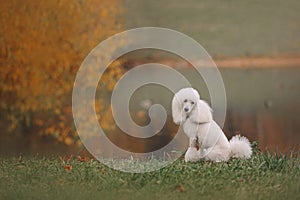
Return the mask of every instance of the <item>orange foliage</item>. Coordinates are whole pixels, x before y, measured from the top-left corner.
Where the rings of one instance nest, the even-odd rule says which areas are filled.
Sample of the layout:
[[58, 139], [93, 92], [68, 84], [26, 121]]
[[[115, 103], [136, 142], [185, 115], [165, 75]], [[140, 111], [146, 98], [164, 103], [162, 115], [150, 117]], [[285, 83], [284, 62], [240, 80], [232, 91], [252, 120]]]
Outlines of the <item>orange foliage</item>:
[[[76, 136], [71, 118], [71, 93], [76, 73], [81, 63], [90, 50], [107, 37], [121, 30], [121, 26], [117, 19], [121, 12], [119, 0], [58, 0], [54, 1], [42, 0], [33, 0], [27, 1], [19, 0], [1, 1], [0, 12], [0, 99], [0, 109], [6, 112], [11, 123], [9, 127], [13, 130], [22, 122], [28, 126], [42, 127], [40, 134], [53, 135], [57, 140], [69, 145], [75, 143]], [[107, 83], [107, 88], [111, 90], [114, 82], [111, 78], [122, 71], [119, 65], [114, 65], [113, 70], [110, 70], [104, 79]]]

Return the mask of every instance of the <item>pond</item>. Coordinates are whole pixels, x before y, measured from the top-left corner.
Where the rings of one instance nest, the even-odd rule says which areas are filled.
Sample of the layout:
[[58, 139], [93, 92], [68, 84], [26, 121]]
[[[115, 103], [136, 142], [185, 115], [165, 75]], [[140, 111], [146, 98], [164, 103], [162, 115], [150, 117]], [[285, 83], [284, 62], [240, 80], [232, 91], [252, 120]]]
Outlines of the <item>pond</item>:
[[[300, 68], [291, 67], [287, 68], [281, 67], [276, 68], [223, 68], [219, 69], [223, 79], [225, 87], [227, 99], [227, 110], [224, 131], [229, 139], [236, 134], [241, 134], [249, 138], [250, 141], [258, 141], [260, 149], [264, 150], [268, 149], [271, 151], [278, 151], [282, 153], [287, 153], [293, 150], [298, 150], [300, 142], [300, 109], [299, 105], [300, 95]], [[155, 103], [161, 104], [167, 109], [169, 119], [171, 119], [170, 104], [171, 104], [172, 94], [163, 87], [147, 85], [141, 88], [134, 94], [130, 105], [134, 109], [135, 105], [139, 105], [144, 99], [148, 99]], [[188, 68], [179, 70], [192, 83], [190, 84], [200, 92], [201, 98], [209, 102], [210, 98], [207, 88], [202, 78], [194, 69]]]
[[[223, 68], [219, 69], [223, 79], [225, 87], [227, 99], [227, 108], [225, 124], [223, 129], [227, 137], [230, 138], [234, 135], [239, 134], [246, 136], [251, 141], [258, 141], [260, 149], [265, 150], [277, 151], [281, 153], [288, 153], [292, 150], [299, 150], [300, 138], [300, 109], [299, 105], [300, 95], [300, 68], [292, 67], [287, 68], [281, 67], [276, 68]], [[172, 122], [171, 113], [171, 102], [173, 95], [170, 91], [163, 87], [156, 85], [145, 85], [137, 90], [131, 98], [130, 103], [133, 120], [140, 125], [145, 125], [150, 122], [147, 118], [147, 111], [144, 104], [148, 101], [152, 104], [161, 104], [167, 110], [167, 122], [161, 132], [149, 139], [137, 139], [122, 133], [119, 129], [108, 135], [113, 142], [122, 148], [134, 152], [149, 152], [157, 149], [163, 146], [171, 140], [179, 127]], [[22, 134], [22, 137], [17, 137], [13, 140], [11, 135], [5, 133], [1, 133], [0, 146], [1, 156], [17, 155], [21, 152], [24, 154], [36, 154], [45, 155], [49, 154], [78, 153], [78, 149], [69, 147], [55, 143], [51, 139], [35, 140], [28, 140], [26, 134]], [[207, 88], [201, 76], [189, 67], [177, 70], [182, 74], [190, 81], [191, 85], [199, 91], [202, 99], [210, 103], [210, 96]], [[185, 147], [188, 143], [188, 139], [183, 135], [179, 142]], [[105, 148], [105, 144], [99, 143], [101, 149]], [[216, 108], [214, 115], [219, 111]]]
[[259, 146], [263, 150], [267, 148], [273, 151], [277, 150], [285, 153], [293, 149], [299, 149], [300, 139], [300, 122], [299, 118], [300, 110], [299, 104], [300, 96], [300, 68], [274, 68], [252, 69], [222, 69], [221, 71], [224, 81], [226, 89], [228, 104], [227, 117], [225, 125], [225, 131], [230, 135], [237, 133], [241, 133], [247, 136], [253, 141], [255, 140], [259, 142]]

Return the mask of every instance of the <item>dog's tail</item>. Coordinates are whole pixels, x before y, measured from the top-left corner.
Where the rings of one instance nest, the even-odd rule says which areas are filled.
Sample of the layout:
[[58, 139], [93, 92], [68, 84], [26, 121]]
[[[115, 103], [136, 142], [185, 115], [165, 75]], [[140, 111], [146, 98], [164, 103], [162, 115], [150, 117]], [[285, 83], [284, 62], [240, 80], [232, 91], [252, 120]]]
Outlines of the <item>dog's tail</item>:
[[230, 147], [231, 152], [230, 157], [237, 158], [247, 159], [251, 157], [252, 153], [252, 149], [249, 140], [245, 137], [238, 135], [236, 135], [229, 141]]

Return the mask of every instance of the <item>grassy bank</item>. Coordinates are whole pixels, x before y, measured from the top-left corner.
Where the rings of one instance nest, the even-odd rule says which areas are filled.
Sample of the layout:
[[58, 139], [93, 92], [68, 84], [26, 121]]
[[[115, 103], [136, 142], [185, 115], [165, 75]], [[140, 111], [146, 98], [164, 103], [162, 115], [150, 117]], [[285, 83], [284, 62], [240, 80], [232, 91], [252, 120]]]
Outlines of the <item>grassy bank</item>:
[[18, 158], [2, 159], [0, 162], [0, 199], [141, 199], [243, 199], [299, 199], [300, 195], [300, 159], [287, 156], [282, 156], [258, 153], [249, 160], [232, 160], [226, 163], [214, 163], [201, 161], [196, 163], [186, 163], [181, 159], [167, 167], [155, 172], [140, 174], [123, 173], [109, 168], [94, 160], [85, 160], [71, 159], [65, 162], [58, 158]]
[[300, 1], [294, 0], [288, 0], [284, 1], [276, 0], [252, 1], [245, 1], [199, 0], [191, 0], [181, 1], [175, 0], [153, 1], [129, 0], [124, 0], [125, 10], [125, 15], [123, 20], [125, 24], [125, 29], [144, 26], [156, 26], [174, 29], [184, 33], [195, 39], [213, 56], [224, 56], [228, 57], [249, 56], [268, 56], [284, 54], [300, 54], [300, 25], [299, 27], [300, 16], [299, 11]]

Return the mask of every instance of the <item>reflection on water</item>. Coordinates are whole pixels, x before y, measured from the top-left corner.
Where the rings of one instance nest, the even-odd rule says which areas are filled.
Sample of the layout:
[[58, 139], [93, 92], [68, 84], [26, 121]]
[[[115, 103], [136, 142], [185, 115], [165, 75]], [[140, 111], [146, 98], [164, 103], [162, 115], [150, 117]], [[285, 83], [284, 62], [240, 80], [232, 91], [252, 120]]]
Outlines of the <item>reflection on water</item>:
[[[241, 134], [247, 137], [252, 141], [259, 141], [259, 146], [262, 150], [269, 149], [273, 151], [277, 150], [285, 154], [291, 150], [299, 150], [300, 138], [300, 120], [299, 122], [300, 110], [299, 104], [300, 96], [300, 68], [267, 68], [263, 69], [255, 68], [240, 69], [236, 68], [226, 68], [220, 70], [225, 85], [227, 97], [227, 112], [224, 131], [229, 139], [236, 134]], [[148, 152], [160, 148], [171, 140], [179, 127], [174, 125], [171, 118], [171, 102], [173, 94], [165, 88], [155, 85], [147, 85], [138, 89], [133, 95], [130, 102], [130, 108], [133, 114], [132, 117], [140, 126], [149, 123], [147, 112], [142, 104], [145, 100], [154, 104], [160, 104], [165, 107], [168, 115], [167, 123], [161, 132], [149, 139], [136, 139], [118, 131], [108, 134], [111, 141], [124, 149], [134, 152]], [[38, 153], [43, 154], [55, 152], [56, 148], [61, 154], [62, 151], [76, 153], [78, 149], [76, 150], [64, 147], [60, 148], [57, 144], [51, 145], [48, 138], [47, 143], [34, 140], [30, 140], [30, 134], [21, 136], [18, 136], [18, 140], [10, 140], [11, 135], [2, 134], [0, 144], [1, 154], [7, 154], [11, 153], [16, 155], [20, 152]], [[209, 102], [210, 98], [207, 88], [202, 78], [192, 68], [178, 69], [191, 82], [192, 86], [200, 92], [201, 98]], [[187, 146], [188, 140], [182, 133], [179, 143]], [[105, 144], [100, 144], [98, 149], [105, 149]], [[214, 115], [219, 112], [216, 108]]]
[[258, 111], [254, 113], [250, 113], [234, 111], [229, 111], [227, 115], [227, 119], [225, 125], [224, 130], [229, 138], [235, 134], [241, 134], [245, 135], [252, 141], [258, 141], [260, 149], [264, 150], [268, 149], [272, 151], [278, 151], [283, 153], [287, 153], [293, 150], [299, 149], [300, 139], [300, 134], [299, 132], [300, 128], [299, 119], [296, 113], [291, 113], [286, 110], [281, 111]]
[[270, 69], [247, 69], [243, 70], [237, 69], [223, 69], [221, 72], [223, 76], [226, 88], [228, 102], [227, 117], [224, 129], [228, 136], [236, 133], [240, 133], [245, 135], [253, 141], [255, 140], [259, 142], [259, 146], [263, 150], [267, 148], [273, 151], [277, 150], [285, 153], [293, 149], [299, 149], [300, 139], [300, 124], [299, 118], [300, 110], [299, 106], [300, 94], [300, 68], [280, 68]]
[[[224, 131], [229, 139], [234, 135], [241, 134], [247, 137], [252, 141], [258, 141], [260, 149], [265, 150], [278, 151], [282, 153], [287, 153], [292, 150], [298, 150], [300, 142], [300, 125], [299, 120], [300, 108], [298, 107], [300, 96], [300, 69], [296, 68], [284, 69], [286, 68], [248, 69], [227, 68], [219, 70], [223, 77], [227, 95], [227, 113], [224, 127]], [[143, 110], [141, 103], [146, 100], [155, 104], [161, 104], [166, 108], [168, 115], [168, 120], [165, 127], [160, 133], [149, 139], [139, 139], [133, 138], [119, 131], [112, 135], [111, 140], [116, 144], [127, 150], [135, 152], [152, 151], [160, 148], [171, 140], [179, 127], [172, 123], [171, 112], [171, 102], [173, 94], [165, 88], [155, 85], [147, 85], [138, 89], [134, 94], [130, 103], [130, 107], [134, 114]], [[201, 76], [192, 69], [181, 69], [180, 72], [186, 76], [193, 86], [200, 92], [201, 98], [209, 102], [210, 98], [206, 85]], [[139, 125], [145, 125], [149, 122], [147, 118], [135, 117], [133, 113], [133, 118]], [[187, 146], [189, 140], [183, 135], [178, 142]], [[217, 115], [218, 110], [216, 108], [213, 115]]]
[[[224, 82], [227, 95], [227, 113], [224, 127], [224, 131], [229, 139], [236, 134], [241, 134], [248, 137], [252, 141], [259, 141], [259, 147], [263, 150], [267, 149], [284, 153], [294, 150], [298, 150], [300, 142], [300, 120], [299, 122], [300, 110], [299, 104], [300, 96], [300, 68], [247, 68], [245, 69], [231, 68], [220, 69]], [[170, 119], [170, 103], [172, 98], [172, 94], [164, 88], [160, 88], [156, 86], [146, 86], [136, 92], [133, 97], [132, 108], [144, 99], [150, 99], [156, 103], [162, 104], [168, 111]], [[192, 69], [181, 69], [180, 72], [185, 75], [192, 84], [201, 94], [201, 98], [209, 102], [210, 98], [207, 88], [202, 78]], [[219, 110], [214, 110], [215, 115]], [[153, 149], [149, 145], [147, 149]], [[174, 125], [170, 128], [174, 130]], [[154, 94], [160, 94], [159, 96]]]

